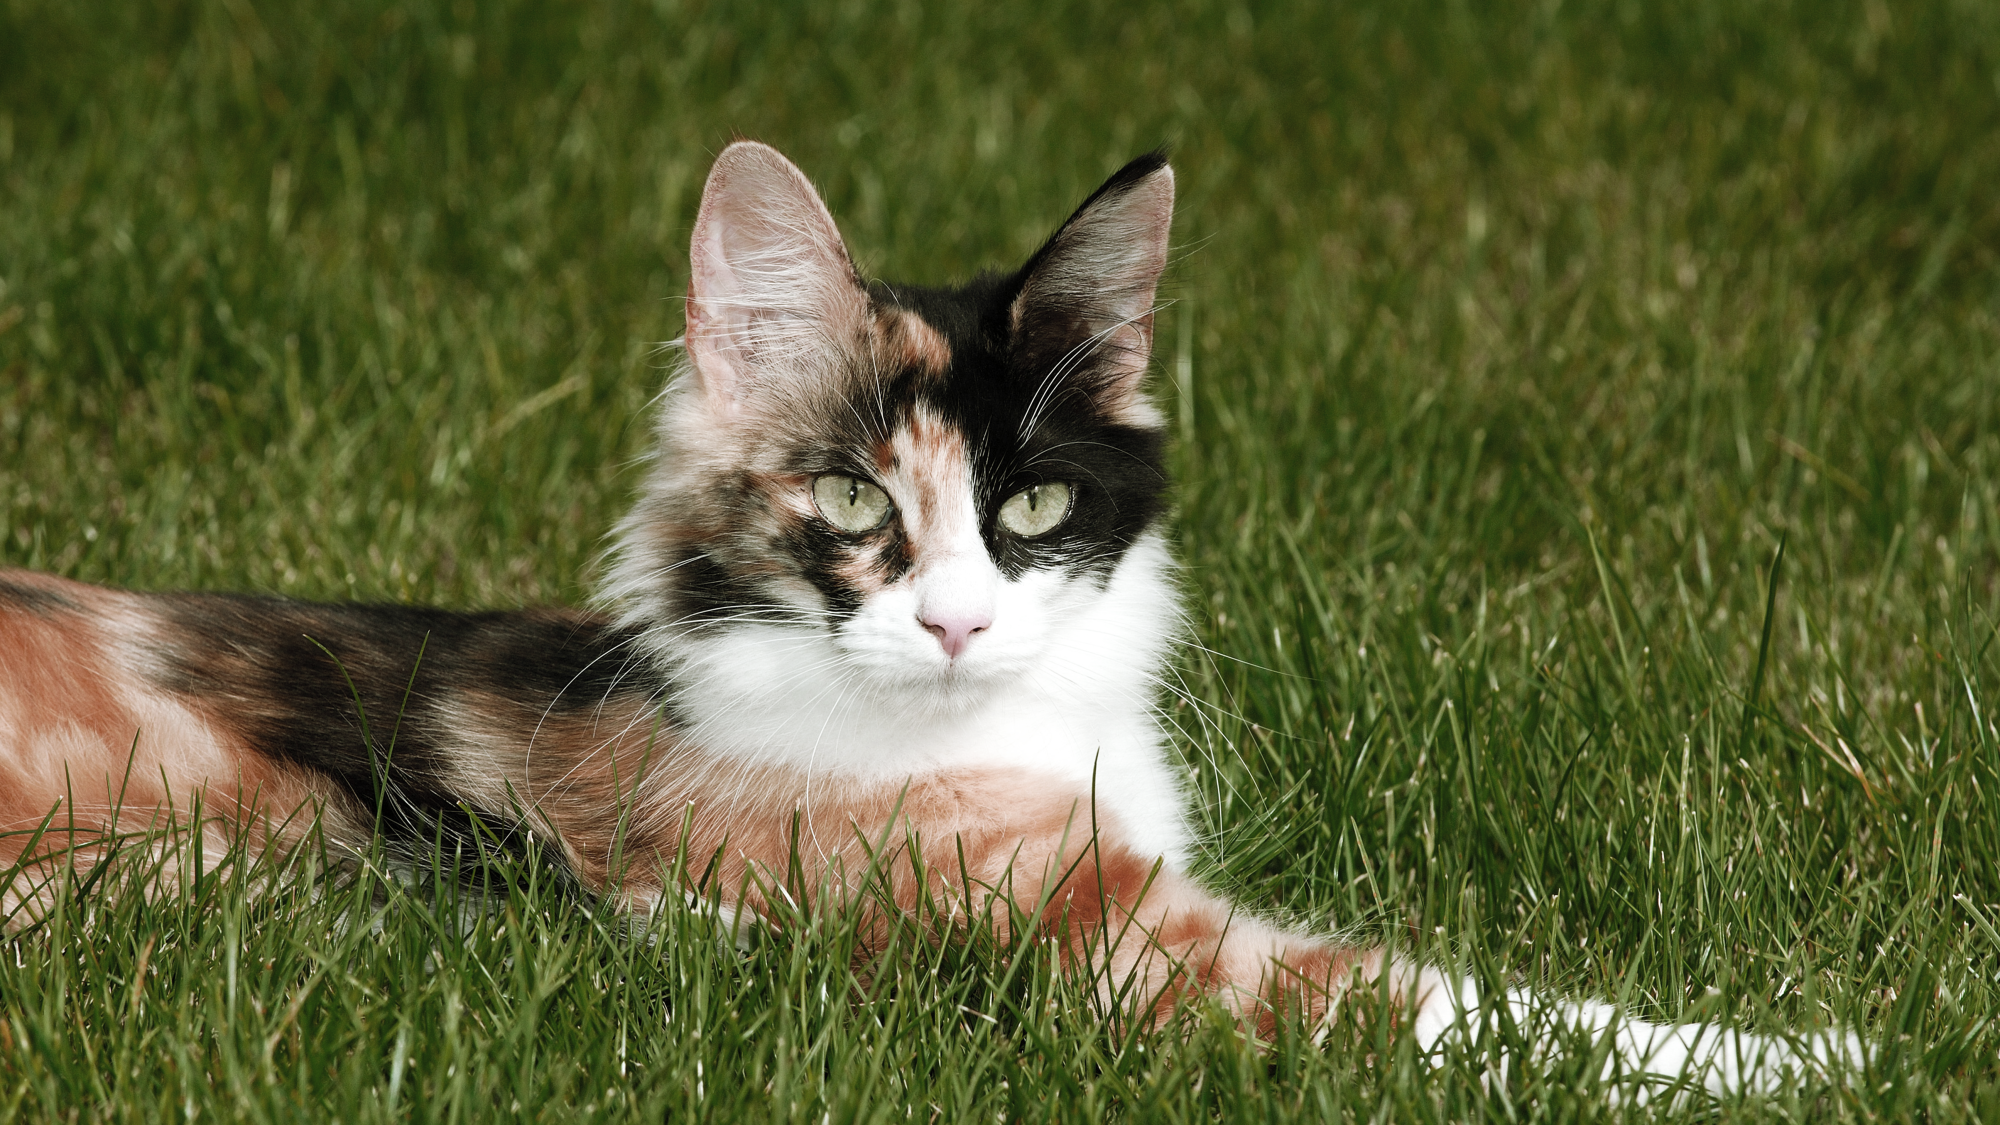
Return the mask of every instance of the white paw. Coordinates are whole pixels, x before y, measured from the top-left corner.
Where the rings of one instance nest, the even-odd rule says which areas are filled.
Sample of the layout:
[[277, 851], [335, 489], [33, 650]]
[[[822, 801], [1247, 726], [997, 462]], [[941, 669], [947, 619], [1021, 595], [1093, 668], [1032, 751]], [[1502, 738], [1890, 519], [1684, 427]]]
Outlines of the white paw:
[[[1521, 989], [1506, 989], [1500, 998], [1513, 1022], [1530, 1036], [1538, 1052], [1550, 1049], [1562, 1033], [1587, 1032], [1600, 1043], [1610, 1036], [1604, 1076], [1608, 1079], [1639, 1078], [1684, 1083], [1718, 1094], [1773, 1092], [1805, 1078], [1833, 1076], [1865, 1066], [1870, 1054], [1865, 1042], [1851, 1033], [1837, 1031], [1814, 1033], [1795, 1041], [1739, 1031], [1713, 1024], [1664, 1025], [1626, 1017], [1614, 1006], [1594, 1001], [1568, 1001], [1539, 996]], [[1438, 1045], [1457, 1030], [1471, 1036], [1499, 1013], [1472, 980], [1424, 969], [1417, 986], [1418, 1002], [1413, 1032], [1426, 1053], [1438, 1058]], [[1634, 1100], [1645, 1101], [1646, 1091], [1642, 1087]]]

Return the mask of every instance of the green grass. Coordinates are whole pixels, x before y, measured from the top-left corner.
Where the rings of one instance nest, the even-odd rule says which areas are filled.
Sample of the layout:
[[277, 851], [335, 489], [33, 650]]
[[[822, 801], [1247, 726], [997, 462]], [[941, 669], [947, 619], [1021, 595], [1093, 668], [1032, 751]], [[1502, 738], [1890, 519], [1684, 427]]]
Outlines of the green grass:
[[[1769, 1031], [1843, 1022], [1893, 1046], [1871, 1080], [1713, 1111], [1728, 1120], [1972, 1120], [2000, 1105], [2000, 31], [2000, 7], [1984, 2], [1340, 4], [755, 5], [82, 3], [0, 0], [0, 562], [148, 589], [201, 587], [482, 606], [581, 600], [635, 478], [664, 339], [677, 335], [691, 213], [710, 157], [737, 132], [777, 143], [819, 182], [865, 270], [935, 281], [1022, 257], [1112, 167], [1171, 142], [1183, 192], [1157, 368], [1178, 439], [1179, 534], [1196, 631], [1222, 657], [1188, 659], [1186, 724], [1213, 880], [1271, 912], [1457, 956], [1575, 995], [1620, 996], [1651, 1016], [1729, 1018]], [[1135, 1036], [1102, 1021], [1041, 950], [919, 945], [857, 977], [841, 917], [817, 918], [739, 958], [698, 914], [672, 914], [648, 943], [523, 877], [487, 915], [360, 882], [316, 897], [302, 878], [252, 897], [239, 863], [153, 902], [92, 887], [0, 949], [0, 1118], [23, 1120], [1097, 1119], [1596, 1120], [1621, 1113], [1575, 1060], [1505, 1070], [1477, 1049], [1433, 1072], [1362, 1034], [1255, 1051], [1198, 1011], [1181, 1035]]]

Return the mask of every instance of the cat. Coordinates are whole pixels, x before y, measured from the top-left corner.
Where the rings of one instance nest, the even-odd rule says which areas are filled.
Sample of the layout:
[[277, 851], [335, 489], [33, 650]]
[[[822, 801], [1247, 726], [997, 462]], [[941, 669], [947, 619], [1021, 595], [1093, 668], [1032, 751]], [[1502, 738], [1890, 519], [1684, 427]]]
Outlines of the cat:
[[[1322, 1021], [1350, 989], [1376, 989], [1425, 1048], [1498, 1012], [1543, 1012], [1612, 1040], [1610, 1066], [1728, 1088], [1767, 1088], [1791, 1070], [1863, 1058], [1853, 1037], [1825, 1034], [1799, 1045], [1701, 1025], [1648, 1025], [1601, 1004], [1549, 1002], [1515, 989], [1491, 995], [1445, 971], [1258, 919], [1188, 876], [1195, 841], [1157, 708], [1180, 635], [1162, 418], [1146, 395], [1157, 287], [1167, 264], [1175, 177], [1163, 154], [1136, 158], [1101, 185], [1020, 269], [945, 289], [864, 282], [808, 178], [772, 147], [741, 140], [714, 161], [693, 230], [683, 363], [658, 402], [657, 448], [635, 506], [617, 529], [598, 609], [468, 612], [201, 593], [138, 594], [22, 571], [0, 571], [0, 831], [0, 859], [32, 872], [58, 854], [90, 859], [92, 833], [153, 824], [198, 806], [208, 848], [246, 831], [260, 848], [294, 847], [315, 832], [336, 849], [531, 846], [576, 889], [642, 917], [689, 891], [672, 872], [702, 872], [721, 905], [756, 926], [772, 893], [842, 893], [874, 862], [899, 910], [930, 894], [988, 904], [1000, 929], [1043, 903], [1037, 925], [1134, 1017], [1160, 1024], [1188, 997], [1208, 997], [1263, 1036], [1286, 1014]], [[5, 906], [32, 913], [49, 884], [16, 879]], [[817, 868], [801, 887], [787, 883], [794, 857]]]

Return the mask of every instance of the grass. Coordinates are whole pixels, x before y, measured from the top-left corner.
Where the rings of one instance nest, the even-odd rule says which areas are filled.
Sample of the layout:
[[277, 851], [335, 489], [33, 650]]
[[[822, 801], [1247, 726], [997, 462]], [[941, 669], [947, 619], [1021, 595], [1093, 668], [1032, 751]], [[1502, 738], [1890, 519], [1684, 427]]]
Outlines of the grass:
[[[1022, 257], [1101, 176], [1138, 151], [1171, 142], [1183, 187], [1158, 384], [1177, 431], [1178, 533], [1202, 656], [1186, 660], [1183, 717], [1213, 880], [1272, 913], [1374, 935], [1662, 1017], [1726, 1018], [1768, 1030], [1847, 1023], [1892, 1046], [1865, 1082], [1701, 1110], [1727, 1120], [1975, 1120], [2000, 1114], [2000, 235], [2000, 9], [1982, 2], [1494, 3], [923, 5], [64, 3], [0, 0], [0, 562], [124, 585], [488, 605], [579, 601], [634, 480], [663, 339], [677, 335], [691, 212], [710, 156], [739, 131], [780, 145], [819, 182], [867, 271], [933, 281]], [[17, 1120], [1260, 1119], [1574, 1121], [1693, 1112], [1617, 1107], [1575, 1059], [1503, 1068], [1481, 1047], [1433, 1071], [1365, 1036], [1252, 1050], [1199, 1011], [1180, 1035], [1138, 1036], [1101, 1021], [1040, 950], [920, 946], [858, 977], [841, 917], [815, 918], [739, 957], [692, 911], [640, 943], [521, 873], [498, 910], [477, 915], [361, 880], [320, 896], [299, 876], [258, 897], [240, 861], [156, 901], [89, 887], [0, 952], [0, 1117]]]

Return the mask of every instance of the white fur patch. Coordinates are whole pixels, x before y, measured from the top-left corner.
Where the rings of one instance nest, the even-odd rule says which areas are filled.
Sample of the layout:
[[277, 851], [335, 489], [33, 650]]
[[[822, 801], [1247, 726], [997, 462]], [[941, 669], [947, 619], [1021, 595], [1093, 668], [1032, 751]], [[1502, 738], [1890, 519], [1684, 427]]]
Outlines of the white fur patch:
[[[1630, 1017], [1603, 1002], [1558, 1000], [1519, 989], [1508, 989], [1496, 1000], [1483, 996], [1474, 982], [1427, 969], [1420, 977], [1420, 994], [1413, 1031], [1425, 1051], [1432, 1052], [1454, 1033], [1472, 1034], [1503, 1011], [1513, 1023], [1548, 1042], [1554, 1033], [1584, 1031], [1600, 1042], [1609, 1041], [1603, 1076], [1686, 1084], [1715, 1093], [1772, 1093], [1799, 1079], [1863, 1067], [1869, 1057], [1865, 1044], [1851, 1033], [1831, 1032], [1803, 1036], [1794, 1041], [1707, 1024], [1662, 1025]], [[1641, 1085], [1633, 1100], [1647, 1101], [1648, 1087]]]

